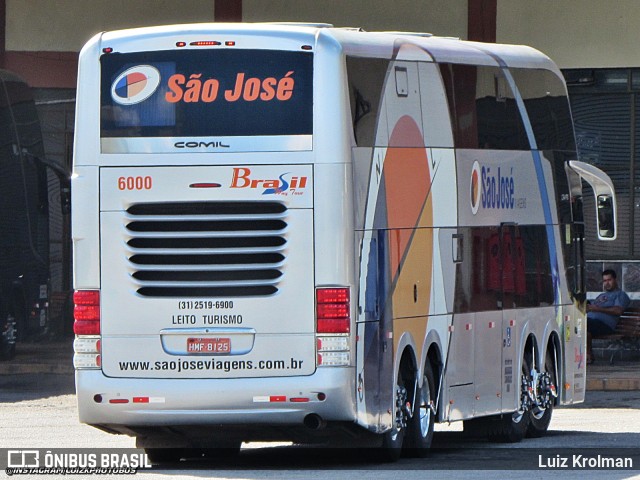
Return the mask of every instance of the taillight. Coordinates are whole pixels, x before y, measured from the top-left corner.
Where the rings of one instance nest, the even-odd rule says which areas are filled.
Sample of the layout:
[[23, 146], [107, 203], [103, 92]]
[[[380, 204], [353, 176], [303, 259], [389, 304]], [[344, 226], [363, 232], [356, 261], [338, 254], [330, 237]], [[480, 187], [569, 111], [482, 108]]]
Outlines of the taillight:
[[94, 290], [74, 291], [74, 333], [77, 335], [100, 335], [100, 292]]
[[76, 369], [97, 369], [101, 366], [100, 313], [100, 292], [96, 290], [80, 290], [74, 292], [74, 332], [76, 336], [74, 343], [74, 365]]
[[326, 304], [337, 303], [348, 304], [350, 300], [350, 293], [348, 288], [318, 288], [316, 291], [316, 295], [318, 304]]
[[351, 325], [350, 304], [350, 288], [317, 288], [316, 293], [316, 312], [317, 324], [316, 328], [317, 338], [317, 366], [349, 366], [351, 361], [350, 350], [350, 329]]
[[75, 305], [100, 305], [100, 290], [78, 290], [74, 292], [73, 300]]
[[316, 307], [317, 319], [317, 333], [349, 333], [351, 324], [350, 311], [350, 293], [348, 288], [320, 288], [316, 290], [316, 299], [317, 303]]

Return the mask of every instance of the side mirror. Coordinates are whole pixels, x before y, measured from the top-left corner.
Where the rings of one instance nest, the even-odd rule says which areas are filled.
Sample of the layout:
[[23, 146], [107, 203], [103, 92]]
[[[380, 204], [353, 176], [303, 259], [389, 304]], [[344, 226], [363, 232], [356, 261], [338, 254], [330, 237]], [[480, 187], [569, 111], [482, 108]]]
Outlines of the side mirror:
[[593, 165], [583, 162], [575, 160], [571, 160], [568, 165], [585, 181], [592, 187], [595, 196], [597, 212], [596, 218], [598, 239], [611, 241], [616, 239], [617, 233], [616, 206], [615, 189], [614, 191], [613, 183], [608, 175]]
[[611, 195], [597, 195], [597, 227], [599, 236], [606, 238], [615, 238], [616, 234], [615, 230], [614, 213], [613, 201]]

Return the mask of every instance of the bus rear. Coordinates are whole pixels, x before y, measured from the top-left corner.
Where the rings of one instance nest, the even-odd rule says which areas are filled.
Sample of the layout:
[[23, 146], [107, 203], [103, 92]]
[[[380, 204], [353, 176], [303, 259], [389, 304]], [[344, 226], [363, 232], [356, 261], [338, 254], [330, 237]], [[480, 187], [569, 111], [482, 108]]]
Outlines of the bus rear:
[[[319, 41], [314, 28], [250, 28], [199, 26], [139, 29], [98, 35], [85, 46], [80, 56], [73, 184], [73, 217], [75, 312], [75, 362], [80, 421], [108, 430], [138, 436], [140, 446], [211, 446], [235, 444], [261, 434], [255, 425], [289, 425], [293, 430], [316, 428], [328, 421], [355, 420], [351, 291], [353, 270], [349, 265], [350, 201], [343, 191], [350, 170], [338, 147], [330, 157], [319, 146], [331, 137], [340, 146], [343, 113], [334, 107], [334, 126], [315, 133], [314, 125], [341, 98], [339, 75], [320, 77], [316, 64], [335, 69], [339, 57]], [[228, 426], [213, 431], [211, 424]]]

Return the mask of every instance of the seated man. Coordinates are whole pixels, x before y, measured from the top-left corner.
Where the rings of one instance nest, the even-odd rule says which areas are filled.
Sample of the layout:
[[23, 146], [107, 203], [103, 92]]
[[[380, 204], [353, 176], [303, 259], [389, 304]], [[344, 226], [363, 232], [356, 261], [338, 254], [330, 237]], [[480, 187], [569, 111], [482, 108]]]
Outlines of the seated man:
[[593, 359], [592, 352], [592, 336], [604, 335], [613, 333], [620, 317], [629, 304], [630, 300], [627, 294], [618, 287], [616, 277], [617, 279], [616, 271], [608, 269], [602, 272], [603, 287], [604, 291], [597, 298], [587, 305], [587, 364], [592, 363]]

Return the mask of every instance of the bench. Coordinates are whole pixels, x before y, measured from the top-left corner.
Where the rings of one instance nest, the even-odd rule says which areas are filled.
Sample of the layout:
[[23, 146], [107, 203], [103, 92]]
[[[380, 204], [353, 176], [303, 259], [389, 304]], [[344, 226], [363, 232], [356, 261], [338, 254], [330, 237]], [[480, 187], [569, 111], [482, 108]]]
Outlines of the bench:
[[593, 339], [610, 340], [611, 342], [608, 348], [612, 351], [609, 363], [613, 364], [616, 353], [625, 348], [632, 348], [640, 351], [640, 307], [628, 307], [621, 316], [613, 333], [604, 335], [593, 336]]

